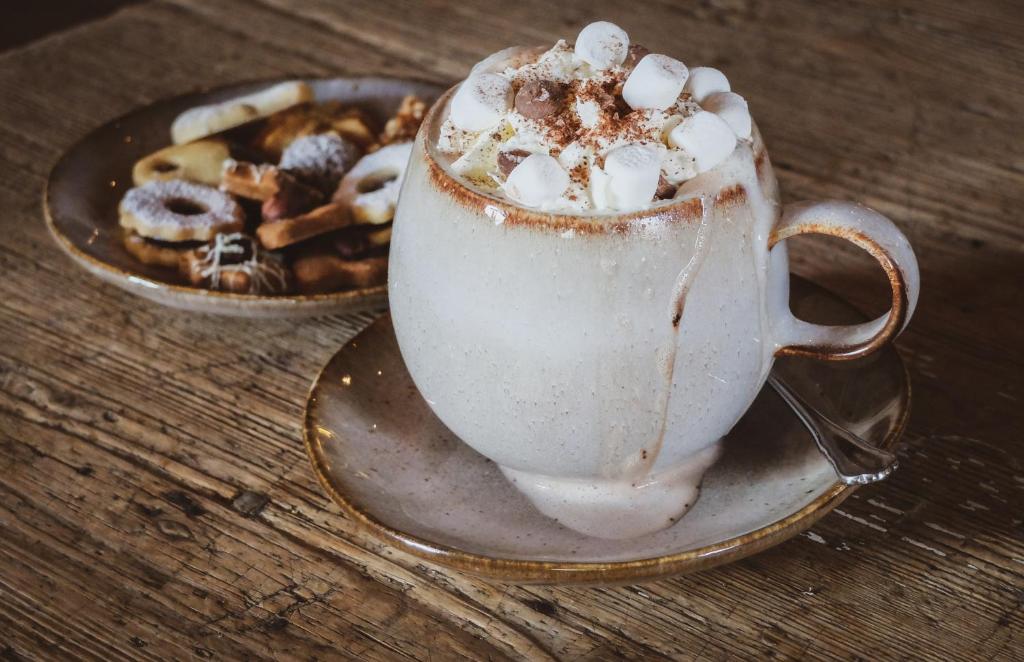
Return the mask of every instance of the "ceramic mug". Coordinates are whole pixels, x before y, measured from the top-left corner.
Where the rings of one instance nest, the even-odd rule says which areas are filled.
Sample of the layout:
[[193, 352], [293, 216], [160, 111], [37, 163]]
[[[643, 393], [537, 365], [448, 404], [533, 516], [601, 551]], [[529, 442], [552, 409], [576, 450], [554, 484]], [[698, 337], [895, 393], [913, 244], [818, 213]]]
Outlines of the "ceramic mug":
[[[719, 443], [752, 403], [778, 355], [801, 355], [834, 361], [867, 355], [892, 339], [908, 322], [918, 298], [919, 276], [915, 257], [904, 235], [887, 218], [863, 206], [844, 202], [819, 202], [780, 206], [776, 180], [758, 130], [721, 165], [685, 183], [674, 200], [642, 211], [622, 214], [563, 215], [528, 210], [470, 187], [449, 170], [449, 161], [436, 148], [438, 132], [452, 94], [450, 90], [430, 111], [415, 142], [394, 224], [390, 256], [389, 299], [398, 343], [413, 380], [435, 413], [459, 438], [499, 465], [505, 476], [545, 514], [580, 532], [606, 538], [632, 537], [666, 528], [695, 503], [702, 475], [718, 456]], [[867, 250], [883, 267], [892, 286], [892, 310], [874, 321], [854, 326], [821, 326], [796, 319], [788, 309], [788, 261], [784, 239], [808, 232], [842, 237]]]

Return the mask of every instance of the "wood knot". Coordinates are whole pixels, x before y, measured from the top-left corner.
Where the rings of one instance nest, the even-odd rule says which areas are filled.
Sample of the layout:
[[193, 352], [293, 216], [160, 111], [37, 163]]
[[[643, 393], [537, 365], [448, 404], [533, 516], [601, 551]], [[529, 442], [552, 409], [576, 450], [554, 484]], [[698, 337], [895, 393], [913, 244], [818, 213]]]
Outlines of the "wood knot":
[[156, 525], [159, 531], [168, 538], [178, 540], [189, 540], [194, 537], [188, 526], [174, 520], [164, 518], [156, 521]]
[[253, 518], [259, 515], [270, 501], [270, 498], [265, 494], [248, 490], [241, 490], [232, 500], [231, 505], [233, 509], [247, 517]]
[[182, 491], [169, 491], [161, 494], [162, 498], [182, 510], [187, 517], [192, 518], [196, 518], [206, 514], [207, 511], [190, 496]]

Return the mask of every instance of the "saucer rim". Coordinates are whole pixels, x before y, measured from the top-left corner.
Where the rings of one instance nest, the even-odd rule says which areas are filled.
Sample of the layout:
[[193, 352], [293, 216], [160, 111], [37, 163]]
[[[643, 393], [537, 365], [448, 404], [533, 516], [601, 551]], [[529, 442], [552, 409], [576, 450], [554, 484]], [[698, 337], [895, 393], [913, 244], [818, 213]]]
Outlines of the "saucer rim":
[[387, 302], [387, 284], [328, 293], [310, 294], [267, 295], [225, 292], [169, 282], [125, 269], [87, 253], [61, 229], [54, 214], [53, 191], [55, 182], [59, 183], [64, 170], [71, 167], [68, 162], [98, 133], [115, 127], [128, 119], [155, 108], [193, 97], [200, 103], [207, 96], [261, 84], [270, 85], [284, 81], [299, 80], [309, 83], [336, 81], [348, 81], [364, 84], [385, 83], [432, 87], [440, 96], [446, 85], [417, 78], [381, 75], [345, 76], [315, 76], [313, 75], [271, 76], [237, 81], [226, 84], [199, 88], [161, 98], [134, 108], [94, 127], [77, 139], [59, 155], [48, 172], [42, 195], [43, 216], [48, 232], [65, 254], [88, 273], [127, 292], [164, 306], [225, 315], [250, 315], [267, 317], [335, 314], [377, 310]]
[[[313, 418], [313, 411], [319, 399], [324, 376], [345, 349], [390, 319], [390, 312], [375, 320], [336, 351], [318, 372], [309, 389], [303, 415], [303, 441], [315, 476], [328, 495], [344, 512], [379, 540], [424, 560], [487, 579], [519, 583], [570, 584], [607, 584], [649, 581], [703, 570], [742, 559], [802, 533], [848, 498], [859, 486], [845, 484], [838, 480], [824, 493], [796, 512], [745, 534], [694, 549], [660, 556], [611, 562], [584, 562], [544, 561], [486, 556], [427, 540], [391, 527], [359, 509], [336, 488], [329, 479], [323, 454], [316, 447]], [[895, 346], [890, 346], [900, 366], [905, 396], [904, 405], [897, 421], [881, 443], [882, 448], [891, 449], [903, 434], [912, 406], [913, 395], [907, 363]]]

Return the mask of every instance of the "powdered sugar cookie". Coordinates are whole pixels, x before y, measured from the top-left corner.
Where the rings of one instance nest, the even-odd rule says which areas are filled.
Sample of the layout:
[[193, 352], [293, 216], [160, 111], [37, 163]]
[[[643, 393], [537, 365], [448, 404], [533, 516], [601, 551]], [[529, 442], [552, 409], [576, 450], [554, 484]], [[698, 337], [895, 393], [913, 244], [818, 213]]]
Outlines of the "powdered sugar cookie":
[[333, 133], [326, 133], [297, 138], [284, 149], [278, 168], [288, 171], [304, 182], [328, 194], [336, 188], [343, 175], [354, 166], [361, 154], [361, 150], [353, 143]]
[[237, 202], [228, 194], [211, 187], [181, 180], [153, 181], [127, 191], [119, 206], [120, 217], [119, 222], [122, 227], [134, 231], [143, 237], [167, 241], [210, 240], [220, 232], [234, 232], [242, 229], [244, 224], [244, 214]]
[[312, 101], [313, 95], [312, 90], [304, 81], [287, 81], [260, 91], [219, 103], [192, 108], [179, 115], [174, 121], [171, 128], [172, 141], [177, 145], [203, 138], [272, 114], [304, 102]]
[[342, 179], [332, 200], [349, 206], [353, 217], [357, 222], [378, 224], [387, 222], [392, 220], [405, 170], [412, 150], [412, 142], [407, 142], [388, 145], [362, 158]]

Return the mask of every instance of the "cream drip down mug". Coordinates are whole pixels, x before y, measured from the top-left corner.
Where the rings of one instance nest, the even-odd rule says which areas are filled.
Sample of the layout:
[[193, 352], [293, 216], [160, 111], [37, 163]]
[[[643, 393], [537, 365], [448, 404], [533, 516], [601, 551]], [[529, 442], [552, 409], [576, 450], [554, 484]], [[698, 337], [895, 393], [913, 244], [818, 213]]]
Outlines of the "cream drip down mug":
[[[777, 355], [802, 355], [828, 360], [855, 358], [874, 351], [895, 336], [910, 319], [919, 294], [917, 261], [904, 235], [886, 218], [863, 206], [842, 201], [780, 205], [776, 180], [758, 130], [720, 165], [684, 183], [674, 201], [634, 213], [575, 215], [530, 211], [464, 184], [436, 148], [439, 128], [452, 95], [451, 90], [432, 107], [416, 139], [394, 223], [389, 270], [389, 299], [398, 343], [413, 380], [438, 417], [463, 441], [498, 464], [505, 476], [545, 514], [578, 531], [598, 537], [621, 538], [647, 534], [674, 524], [695, 503], [703, 474], [719, 455], [719, 441], [745, 413], [764, 383]], [[796, 319], [788, 309], [788, 261], [784, 239], [806, 232], [840, 236], [868, 251], [884, 267], [894, 294], [889, 314], [856, 326], [819, 326]]]

